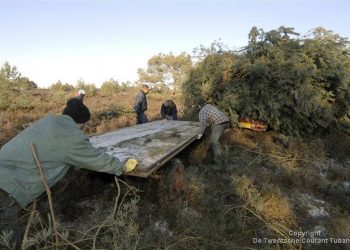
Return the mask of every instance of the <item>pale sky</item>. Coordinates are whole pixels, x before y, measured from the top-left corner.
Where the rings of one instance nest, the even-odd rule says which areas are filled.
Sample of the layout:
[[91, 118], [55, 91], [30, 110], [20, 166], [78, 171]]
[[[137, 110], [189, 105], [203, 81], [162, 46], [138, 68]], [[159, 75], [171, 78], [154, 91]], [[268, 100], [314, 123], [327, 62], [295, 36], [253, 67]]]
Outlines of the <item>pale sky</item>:
[[138, 80], [137, 69], [146, 67], [148, 59], [159, 53], [171, 53], [178, 54], [182, 52], [192, 53], [193, 48], [198, 47], [202, 44], [207, 47], [215, 40], [220, 40], [232, 49], [247, 45], [249, 30], [254, 26], [269, 31], [283, 25], [287, 27], [294, 27], [295, 31], [305, 35], [310, 29], [320, 26], [333, 31], [343, 37], [350, 37], [350, 1], [262, 1], [229, 1], [188, 1], [182, 0], [166, 1], [117, 1], [72, 1], [68, 0], [54, 1], [8, 1], [0, 0], [0, 65], [7, 61], [25, 76], [37, 83], [41, 87], [46, 87], [59, 80], [75, 85], [78, 79], [100, 86], [103, 81], [113, 78], [120, 82]]

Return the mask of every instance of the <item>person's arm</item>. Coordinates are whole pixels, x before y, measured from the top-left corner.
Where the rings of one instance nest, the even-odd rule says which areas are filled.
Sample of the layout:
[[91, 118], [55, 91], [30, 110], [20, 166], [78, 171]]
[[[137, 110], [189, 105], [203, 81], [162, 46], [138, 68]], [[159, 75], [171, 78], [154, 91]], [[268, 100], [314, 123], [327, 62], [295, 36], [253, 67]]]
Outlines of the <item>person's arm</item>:
[[64, 160], [67, 164], [75, 166], [80, 168], [84, 168], [100, 172], [104, 172], [117, 175], [119, 176], [123, 173], [122, 169], [123, 165], [118, 159], [109, 155], [102, 150], [94, 148], [87, 137], [84, 138], [80, 136], [77, 136], [76, 139], [73, 139]]
[[201, 132], [199, 133], [204, 134], [205, 130], [208, 125], [208, 118], [209, 118], [207, 113], [202, 109], [199, 113], [200, 130]]
[[134, 110], [136, 114], [140, 114], [142, 109], [142, 96], [138, 94], [135, 99]]

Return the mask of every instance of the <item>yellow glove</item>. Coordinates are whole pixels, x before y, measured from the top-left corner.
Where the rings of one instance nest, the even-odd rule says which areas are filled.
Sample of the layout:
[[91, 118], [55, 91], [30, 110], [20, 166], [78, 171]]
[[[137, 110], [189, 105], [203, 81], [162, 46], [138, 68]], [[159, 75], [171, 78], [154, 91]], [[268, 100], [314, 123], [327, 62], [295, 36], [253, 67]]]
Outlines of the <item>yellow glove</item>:
[[138, 164], [138, 161], [135, 159], [130, 158], [130, 160], [129, 158], [123, 167], [123, 172], [126, 173], [127, 173], [135, 169]]

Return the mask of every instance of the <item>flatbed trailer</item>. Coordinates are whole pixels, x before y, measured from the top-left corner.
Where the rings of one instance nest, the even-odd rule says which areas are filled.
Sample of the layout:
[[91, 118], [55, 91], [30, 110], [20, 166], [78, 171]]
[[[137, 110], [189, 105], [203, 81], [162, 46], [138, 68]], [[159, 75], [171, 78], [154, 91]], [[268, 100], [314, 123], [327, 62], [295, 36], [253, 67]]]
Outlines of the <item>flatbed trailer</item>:
[[161, 120], [124, 128], [115, 131], [93, 136], [90, 139], [93, 146], [97, 148], [102, 148], [109, 154], [116, 157], [123, 162], [130, 158], [137, 159], [139, 163], [135, 170], [127, 174], [128, 175], [142, 177], [146, 178], [150, 176], [157, 170], [173, 159], [182, 151], [192, 143], [200, 132], [200, 127], [199, 122], [185, 121]]

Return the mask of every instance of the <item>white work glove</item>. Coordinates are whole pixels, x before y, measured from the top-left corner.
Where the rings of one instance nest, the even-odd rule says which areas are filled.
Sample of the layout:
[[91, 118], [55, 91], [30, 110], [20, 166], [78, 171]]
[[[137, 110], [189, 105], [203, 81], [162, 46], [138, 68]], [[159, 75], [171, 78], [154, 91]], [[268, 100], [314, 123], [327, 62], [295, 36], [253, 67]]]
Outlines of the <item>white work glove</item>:
[[201, 133], [197, 135], [197, 140], [201, 139], [202, 135]]

